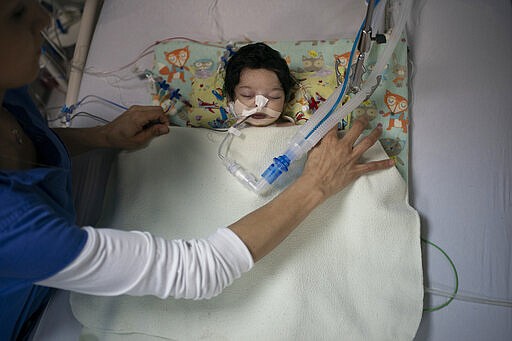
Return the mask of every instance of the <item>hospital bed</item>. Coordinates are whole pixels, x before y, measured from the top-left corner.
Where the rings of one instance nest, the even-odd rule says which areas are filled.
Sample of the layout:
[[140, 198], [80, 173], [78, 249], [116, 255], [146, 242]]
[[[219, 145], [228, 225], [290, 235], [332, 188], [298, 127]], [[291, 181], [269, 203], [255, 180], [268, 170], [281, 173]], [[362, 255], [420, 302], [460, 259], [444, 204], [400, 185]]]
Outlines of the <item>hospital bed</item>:
[[[407, 27], [410, 63], [410, 106], [408, 172], [409, 201], [421, 216], [421, 236], [442, 247], [454, 262], [459, 278], [459, 296], [443, 309], [424, 313], [415, 340], [509, 340], [512, 335], [512, 286], [511, 260], [512, 248], [512, 140], [509, 96], [510, 92], [512, 46], [509, 35], [512, 30], [512, 6], [507, 0], [477, 1], [420, 1], [416, 0]], [[335, 39], [341, 36], [354, 36], [364, 13], [364, 5], [359, 1], [320, 1], [309, 7], [308, 1], [255, 2], [245, 1], [160, 1], [142, 4], [136, 1], [105, 1], [98, 20], [86, 64], [98, 70], [113, 70], [129, 62], [150, 43], [171, 36], [185, 36], [204, 41], [223, 41], [228, 34], [237, 34], [231, 39], [272, 40], [296, 40]], [[147, 89], [137, 80], [118, 83], [109, 78], [84, 74], [79, 97], [91, 94], [98, 94], [125, 105], [148, 103]], [[423, 248], [424, 287], [440, 289], [435, 294], [426, 292], [424, 307], [441, 305], [447, 298], [439, 295], [454, 290], [454, 275], [449, 263], [435, 248], [425, 244]], [[86, 162], [89, 181], [107, 182], [100, 171], [108, 168], [108, 156], [100, 155]], [[81, 198], [83, 222], [94, 222], [98, 217], [98, 201]], [[94, 101], [83, 109], [111, 119], [119, 113], [119, 109]], [[45, 328], [44, 320], [36, 339], [70, 339]], [[70, 313], [64, 292], [56, 301], [55, 309]], [[72, 126], [90, 126], [97, 123], [85, 117], [77, 117]], [[153, 64], [150, 56], [138, 63], [139, 70]], [[70, 332], [74, 323], [71, 316], [63, 330]], [[91, 188], [88, 184], [81, 183], [81, 188]]]

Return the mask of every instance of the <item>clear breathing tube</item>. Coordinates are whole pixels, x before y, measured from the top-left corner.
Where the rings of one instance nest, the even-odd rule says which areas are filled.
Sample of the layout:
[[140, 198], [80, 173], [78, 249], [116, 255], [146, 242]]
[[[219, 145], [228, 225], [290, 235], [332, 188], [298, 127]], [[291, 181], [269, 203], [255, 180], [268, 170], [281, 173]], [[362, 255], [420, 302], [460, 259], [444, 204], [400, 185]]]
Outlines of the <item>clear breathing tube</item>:
[[[401, 37], [407, 19], [409, 15], [413, 0], [402, 0], [401, 9], [395, 25], [392, 29], [386, 47], [382, 53], [373, 70], [364, 82], [363, 86], [343, 105], [339, 106], [347, 90], [347, 85], [350, 78], [351, 68], [355, 48], [358, 43], [361, 32], [365, 24], [364, 20], [354, 42], [342, 86], [337, 88], [312, 116], [297, 132], [290, 141], [284, 154], [274, 158], [272, 163], [262, 174], [258, 181], [255, 176], [248, 172], [235, 161], [225, 158], [223, 160], [227, 170], [249, 189], [259, 194], [266, 193], [269, 188], [283, 173], [287, 172], [289, 167], [292, 162], [301, 158], [324, 136], [344, 118], [370, 96], [379, 83], [387, 63]], [[385, 6], [385, 1], [381, 1], [381, 6]]]

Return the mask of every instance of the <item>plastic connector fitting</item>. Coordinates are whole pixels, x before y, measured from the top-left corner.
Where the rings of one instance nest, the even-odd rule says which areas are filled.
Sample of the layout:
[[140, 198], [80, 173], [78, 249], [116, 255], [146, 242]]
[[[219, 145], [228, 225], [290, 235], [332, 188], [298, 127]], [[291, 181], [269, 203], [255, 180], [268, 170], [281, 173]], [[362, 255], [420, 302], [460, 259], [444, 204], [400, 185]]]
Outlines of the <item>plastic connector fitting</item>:
[[228, 171], [234, 176], [244, 185], [249, 189], [253, 191], [258, 191], [259, 187], [258, 182], [255, 177], [255, 176], [248, 172], [236, 162], [231, 160], [225, 160], [224, 163]]
[[274, 162], [262, 173], [262, 178], [263, 178], [270, 184], [272, 184], [283, 172], [287, 172], [290, 164], [290, 160], [286, 155], [282, 155], [273, 159]]

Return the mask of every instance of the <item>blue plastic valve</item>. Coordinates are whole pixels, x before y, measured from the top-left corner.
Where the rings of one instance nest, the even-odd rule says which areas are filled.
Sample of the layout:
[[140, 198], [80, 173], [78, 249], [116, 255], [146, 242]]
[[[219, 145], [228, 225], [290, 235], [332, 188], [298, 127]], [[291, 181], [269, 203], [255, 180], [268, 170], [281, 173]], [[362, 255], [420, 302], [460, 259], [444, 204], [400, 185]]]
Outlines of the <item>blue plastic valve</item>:
[[290, 160], [286, 155], [282, 155], [273, 159], [273, 163], [263, 172], [261, 176], [270, 184], [272, 184], [283, 172], [287, 172], [288, 171], [288, 167], [290, 164]]

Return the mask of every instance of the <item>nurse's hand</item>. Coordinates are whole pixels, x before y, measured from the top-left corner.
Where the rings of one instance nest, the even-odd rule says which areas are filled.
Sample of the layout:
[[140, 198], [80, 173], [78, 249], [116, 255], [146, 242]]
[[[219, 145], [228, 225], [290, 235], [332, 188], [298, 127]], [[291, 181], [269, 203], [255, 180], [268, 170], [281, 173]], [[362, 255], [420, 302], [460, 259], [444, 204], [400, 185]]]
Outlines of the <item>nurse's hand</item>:
[[140, 148], [145, 146], [155, 137], [169, 133], [169, 120], [160, 107], [156, 106], [132, 106], [126, 111], [111, 122], [105, 125], [101, 126], [85, 128], [52, 128], [60, 137], [66, 146], [70, 155], [73, 156], [98, 148], [128, 149], [129, 150]]
[[364, 163], [360, 163], [360, 158], [378, 139], [383, 131], [381, 125], [372, 130], [373, 131], [356, 145], [354, 144], [368, 124], [368, 117], [361, 117], [355, 121], [350, 130], [341, 138], [338, 136], [337, 129], [333, 128], [309, 153], [305, 168], [302, 175], [313, 182], [313, 187], [320, 190], [325, 199], [341, 190], [354, 181], [362, 175], [367, 173], [392, 167], [395, 161], [389, 159]]
[[108, 124], [102, 127], [105, 134], [108, 147], [119, 149], [126, 149], [130, 150], [140, 148], [145, 146], [155, 137], [169, 133], [169, 119], [163, 112], [161, 107], [157, 106], [133, 106]]

